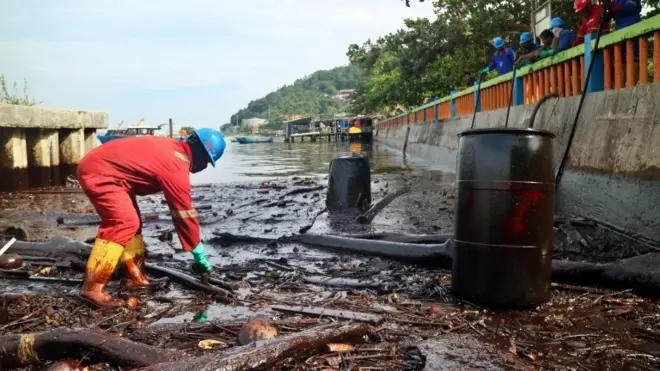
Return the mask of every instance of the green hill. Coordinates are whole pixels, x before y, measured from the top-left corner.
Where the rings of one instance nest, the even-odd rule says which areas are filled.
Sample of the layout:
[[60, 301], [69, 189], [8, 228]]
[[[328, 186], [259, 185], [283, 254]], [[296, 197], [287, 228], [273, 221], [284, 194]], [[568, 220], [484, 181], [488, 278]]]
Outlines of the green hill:
[[306, 77], [295, 81], [292, 85], [287, 85], [258, 99], [252, 101], [244, 108], [232, 115], [230, 120], [232, 124], [240, 123], [242, 119], [255, 118], [253, 117], [268, 119], [270, 115], [268, 129], [281, 129], [283, 121], [297, 115], [307, 116], [320, 114], [325, 115], [331, 115], [345, 112], [348, 107], [348, 103], [334, 97], [339, 91], [345, 89], [356, 89], [360, 78], [359, 68], [355, 66], [343, 66], [327, 70], [317, 71]]

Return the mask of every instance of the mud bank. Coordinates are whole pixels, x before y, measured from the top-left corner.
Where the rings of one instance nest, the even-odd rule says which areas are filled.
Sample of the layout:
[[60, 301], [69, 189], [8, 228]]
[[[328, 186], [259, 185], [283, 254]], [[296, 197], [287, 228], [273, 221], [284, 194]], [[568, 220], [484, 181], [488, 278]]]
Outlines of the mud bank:
[[[241, 350], [238, 336], [246, 323], [257, 316], [274, 324], [281, 339], [333, 323], [371, 326], [365, 338], [332, 338], [344, 347], [325, 345], [310, 350], [294, 349], [267, 364], [270, 370], [355, 369], [370, 367], [391, 370], [442, 370], [460, 367], [481, 367], [488, 370], [542, 368], [552, 370], [619, 367], [637, 364], [658, 367], [660, 348], [658, 302], [633, 296], [629, 291], [604, 291], [599, 289], [554, 285], [552, 302], [527, 312], [489, 311], [456, 301], [450, 294], [451, 277], [448, 271], [398, 263], [390, 260], [321, 250], [276, 238], [301, 233], [363, 234], [388, 233], [439, 235], [451, 233], [453, 225], [453, 180], [450, 175], [408, 171], [372, 177], [374, 201], [407, 184], [411, 191], [398, 197], [368, 225], [355, 224], [354, 218], [334, 218], [324, 213], [326, 179], [290, 177], [267, 182], [248, 182], [194, 187], [193, 196], [201, 216], [203, 234], [214, 269], [213, 278], [227, 285], [234, 292], [231, 298], [200, 291], [173, 280], [166, 290], [135, 295], [124, 291], [119, 273], [109, 287], [114, 295], [137, 298], [137, 311], [123, 308], [104, 313], [90, 308], [76, 297], [82, 269], [49, 250], [45, 256], [25, 256], [23, 268], [29, 275], [5, 277], [0, 283], [0, 343], [8, 336], [41, 332], [63, 327], [93, 329], [181, 356], [219, 360]], [[52, 241], [55, 235], [67, 235], [78, 240], [95, 236], [95, 216], [82, 195], [72, 190], [61, 193], [24, 193], [5, 198], [4, 228], [19, 220], [25, 225], [42, 224], [42, 229], [27, 229], [33, 241]], [[558, 219], [556, 257], [579, 259], [594, 258], [583, 254], [585, 243], [591, 245], [600, 259], [610, 260], [642, 254], [644, 246], [617, 242], [618, 235], [590, 221]], [[156, 214], [144, 223], [149, 263], [191, 275], [189, 255], [181, 251], [161, 196], [139, 198], [143, 214]], [[89, 347], [78, 347], [75, 359], [91, 369], [132, 369], [145, 364], [129, 364]], [[56, 359], [46, 353], [38, 353], [41, 363], [24, 369], [39, 370]], [[26, 205], [41, 208], [26, 216]]]
[[[655, 149], [660, 141], [660, 132], [653, 129], [660, 118], [660, 107], [657, 103], [657, 98], [660, 94], [660, 84], [652, 84], [647, 86], [588, 94], [585, 100], [573, 143], [570, 148], [568, 162], [557, 193], [557, 213], [587, 217], [658, 245], [660, 240], [660, 211], [654, 206], [660, 199], [660, 183], [657, 179], [660, 157]], [[471, 116], [433, 122], [378, 130], [374, 136], [375, 142], [406, 152], [407, 156], [422, 158], [453, 171], [456, 165], [457, 134], [471, 126]], [[566, 149], [579, 97], [551, 99], [542, 106], [533, 128], [547, 130], [556, 134], [554, 159], [557, 168]], [[477, 114], [475, 128], [504, 127], [506, 109]], [[509, 127], [526, 127], [534, 106], [516, 106], [511, 108]]]

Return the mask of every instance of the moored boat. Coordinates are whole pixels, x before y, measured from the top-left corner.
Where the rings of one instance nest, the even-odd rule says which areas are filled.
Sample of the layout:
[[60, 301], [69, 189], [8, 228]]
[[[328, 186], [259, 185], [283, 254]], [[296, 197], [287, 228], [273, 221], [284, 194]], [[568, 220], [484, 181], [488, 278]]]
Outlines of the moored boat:
[[156, 132], [162, 127], [158, 126], [136, 126], [123, 129], [111, 129], [107, 130], [104, 134], [98, 134], [97, 137], [99, 141], [103, 144], [113, 140], [126, 137], [141, 136], [156, 136], [160, 135]]
[[237, 142], [242, 144], [257, 143], [272, 143], [273, 141], [273, 137], [236, 137]]

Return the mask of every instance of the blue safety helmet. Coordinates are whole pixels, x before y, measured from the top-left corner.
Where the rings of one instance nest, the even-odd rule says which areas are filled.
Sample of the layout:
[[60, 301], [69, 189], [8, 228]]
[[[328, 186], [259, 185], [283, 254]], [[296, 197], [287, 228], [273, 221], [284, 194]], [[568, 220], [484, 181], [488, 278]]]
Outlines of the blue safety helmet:
[[213, 129], [207, 128], [202, 128], [194, 131], [194, 135], [200, 140], [209, 156], [210, 164], [215, 167], [215, 162], [223, 155], [226, 145], [223, 135], [218, 131]]
[[522, 34], [521, 32], [520, 38], [519, 40], [520, 44], [525, 44], [530, 42], [533, 41], [534, 37], [532, 33], [530, 32], [523, 32]]
[[552, 18], [550, 24], [550, 28], [561, 27], [563, 27], [565, 24], [562, 18], [558, 17], [554, 17], [556, 18]]
[[501, 37], [497, 37], [493, 39], [492, 42], [495, 48], [499, 48], [498, 49], [504, 46], [504, 42], [502, 38]]

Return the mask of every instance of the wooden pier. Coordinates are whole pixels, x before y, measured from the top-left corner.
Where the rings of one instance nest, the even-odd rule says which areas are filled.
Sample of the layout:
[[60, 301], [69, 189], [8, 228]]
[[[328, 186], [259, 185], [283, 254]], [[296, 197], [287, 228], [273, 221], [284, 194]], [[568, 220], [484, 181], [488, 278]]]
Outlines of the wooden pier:
[[[311, 142], [324, 141], [341, 141], [346, 142], [362, 141], [370, 142], [372, 139], [373, 121], [370, 117], [350, 118], [337, 118], [322, 120], [314, 120], [310, 117], [285, 122], [285, 142], [294, 142], [298, 139], [300, 142], [304, 142], [306, 138]], [[358, 121], [362, 124], [360, 127], [351, 126], [347, 123]]]

